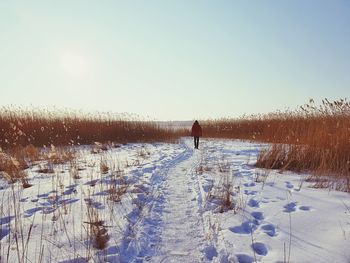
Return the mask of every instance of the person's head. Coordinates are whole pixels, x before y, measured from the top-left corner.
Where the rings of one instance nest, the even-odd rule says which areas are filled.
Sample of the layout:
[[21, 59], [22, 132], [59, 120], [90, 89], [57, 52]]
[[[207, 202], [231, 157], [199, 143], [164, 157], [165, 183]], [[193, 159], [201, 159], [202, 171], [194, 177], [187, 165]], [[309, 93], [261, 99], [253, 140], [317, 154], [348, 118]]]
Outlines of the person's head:
[[197, 120], [195, 120], [194, 124], [195, 122], [195, 124], [199, 124]]

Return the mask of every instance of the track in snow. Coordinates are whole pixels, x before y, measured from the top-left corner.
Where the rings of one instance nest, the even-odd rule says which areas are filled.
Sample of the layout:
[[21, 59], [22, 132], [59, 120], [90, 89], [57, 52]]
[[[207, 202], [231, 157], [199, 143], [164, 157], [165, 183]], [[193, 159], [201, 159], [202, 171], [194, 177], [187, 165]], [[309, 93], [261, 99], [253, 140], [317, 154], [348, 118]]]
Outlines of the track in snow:
[[195, 172], [196, 165], [200, 154], [198, 151], [186, 150], [192, 153], [190, 157], [176, 166], [169, 170], [163, 190], [165, 200], [161, 229], [161, 238], [157, 255], [153, 258], [153, 262], [201, 262], [203, 257], [201, 249], [204, 247], [205, 240], [199, 203], [197, 197], [196, 188], [197, 184]]
[[218, 255], [216, 249], [206, 232], [203, 214], [202, 200], [204, 199], [196, 170], [201, 160], [202, 154], [202, 150], [193, 150], [189, 141], [183, 143], [184, 151], [161, 169], [158, 173], [154, 173], [151, 179], [152, 187], [152, 199], [148, 204], [142, 217], [142, 222], [139, 223], [138, 232], [133, 239], [134, 244], [126, 245], [137, 247], [137, 253], [132, 255], [128, 249], [122, 252], [122, 262], [137, 262], [141, 261], [154, 262], [208, 262]]

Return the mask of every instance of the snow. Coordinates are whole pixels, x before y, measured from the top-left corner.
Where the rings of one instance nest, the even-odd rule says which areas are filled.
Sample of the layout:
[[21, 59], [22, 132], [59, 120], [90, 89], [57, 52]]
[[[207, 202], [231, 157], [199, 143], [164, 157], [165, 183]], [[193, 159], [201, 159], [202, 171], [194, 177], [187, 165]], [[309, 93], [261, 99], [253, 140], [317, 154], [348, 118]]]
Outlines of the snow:
[[[184, 138], [177, 144], [158, 143], [148, 144], [128, 144], [93, 154], [89, 146], [76, 147], [79, 155], [74, 162], [80, 179], [73, 179], [70, 164], [54, 165], [54, 174], [44, 174], [37, 172], [46, 161], [38, 163], [27, 170], [32, 187], [23, 189], [20, 184], [10, 185], [0, 179], [0, 195], [2, 199], [0, 210], [0, 249], [1, 261], [17, 262], [21, 261], [36, 262], [227, 262], [350, 262], [350, 194], [328, 189], [317, 189], [312, 187], [312, 183], [304, 181], [307, 175], [254, 168], [257, 155], [267, 145], [233, 140], [204, 139], [200, 141], [200, 149], [194, 151], [192, 138]], [[92, 223], [96, 223], [108, 241], [103, 249], [94, 248], [95, 240], [89, 235]], [[100, 161], [106, 161], [110, 169], [106, 174], [100, 172]], [[97, 215], [99, 222], [92, 222], [91, 215]]]

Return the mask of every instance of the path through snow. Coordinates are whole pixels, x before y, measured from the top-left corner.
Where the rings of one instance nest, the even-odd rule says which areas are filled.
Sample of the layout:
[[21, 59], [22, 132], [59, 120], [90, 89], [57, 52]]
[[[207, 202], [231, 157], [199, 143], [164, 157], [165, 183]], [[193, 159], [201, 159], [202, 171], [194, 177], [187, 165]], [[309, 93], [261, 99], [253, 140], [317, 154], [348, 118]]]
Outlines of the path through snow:
[[164, 207], [163, 220], [160, 226], [161, 230], [161, 237], [158, 254], [153, 260], [155, 262], [198, 262], [202, 261], [202, 255], [201, 251], [204, 243], [204, 234], [201, 213], [199, 203], [197, 199], [198, 195], [197, 189], [198, 187], [196, 180], [194, 180], [196, 176], [195, 171], [199, 156], [198, 150], [193, 154], [192, 150], [187, 149], [191, 154], [189, 158], [170, 170], [166, 178], [166, 183], [164, 189], [165, 202]]

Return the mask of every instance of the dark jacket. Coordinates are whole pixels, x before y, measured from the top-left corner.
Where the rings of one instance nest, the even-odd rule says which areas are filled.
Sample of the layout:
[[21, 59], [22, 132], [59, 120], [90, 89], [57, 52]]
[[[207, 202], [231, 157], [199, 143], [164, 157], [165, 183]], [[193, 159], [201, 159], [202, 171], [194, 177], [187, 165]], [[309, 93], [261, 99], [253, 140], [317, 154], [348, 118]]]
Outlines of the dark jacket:
[[198, 122], [197, 121], [195, 122], [194, 123], [192, 127], [191, 136], [197, 137], [201, 137], [202, 135], [202, 129]]

